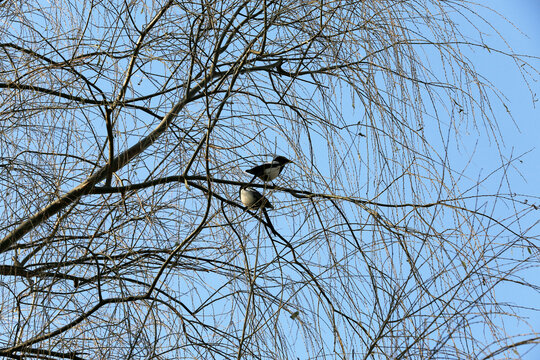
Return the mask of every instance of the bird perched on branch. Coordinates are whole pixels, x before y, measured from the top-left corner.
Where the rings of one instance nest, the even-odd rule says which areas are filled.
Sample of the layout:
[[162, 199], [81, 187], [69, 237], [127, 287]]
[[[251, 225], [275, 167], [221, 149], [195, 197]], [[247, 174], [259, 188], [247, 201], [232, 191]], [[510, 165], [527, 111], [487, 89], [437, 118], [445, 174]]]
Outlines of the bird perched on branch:
[[241, 201], [248, 209], [253, 210], [257, 210], [261, 209], [263, 212], [269, 227], [275, 235], [276, 231], [271, 222], [266, 209], [273, 209], [273, 207], [269, 200], [255, 189], [246, 185], [242, 185], [239, 192]]
[[246, 185], [242, 185], [240, 188], [240, 198], [243, 204], [249, 209], [253, 210], [257, 210], [261, 208], [266, 209], [273, 209], [273, 207], [269, 200], [255, 189]]
[[288, 159], [283, 156], [277, 156], [270, 162], [265, 163], [245, 171], [248, 173], [254, 175], [250, 183], [257, 177], [266, 182], [271, 181], [278, 177], [282, 171], [285, 165], [292, 162], [292, 161]]

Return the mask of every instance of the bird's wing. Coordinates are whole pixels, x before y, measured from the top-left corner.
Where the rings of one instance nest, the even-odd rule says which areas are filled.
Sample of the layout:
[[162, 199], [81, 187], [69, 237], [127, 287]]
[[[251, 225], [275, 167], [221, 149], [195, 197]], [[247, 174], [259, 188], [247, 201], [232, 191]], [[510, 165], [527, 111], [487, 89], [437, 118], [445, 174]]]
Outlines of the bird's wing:
[[273, 206], [268, 199], [260, 193], [254, 189], [250, 189], [252, 190], [252, 193], [256, 200], [255, 201], [256, 204], [258, 204], [258, 206], [263, 206], [264, 208], [273, 209]]
[[267, 209], [263, 209], [263, 210], [265, 217], [266, 220], [272, 232], [273, 233], [277, 235], [277, 232], [274, 227], [266, 210]]
[[259, 165], [245, 171], [248, 173], [255, 175], [261, 174], [265, 171], [264, 170], [272, 166], [272, 163], [264, 163], [266, 164]]

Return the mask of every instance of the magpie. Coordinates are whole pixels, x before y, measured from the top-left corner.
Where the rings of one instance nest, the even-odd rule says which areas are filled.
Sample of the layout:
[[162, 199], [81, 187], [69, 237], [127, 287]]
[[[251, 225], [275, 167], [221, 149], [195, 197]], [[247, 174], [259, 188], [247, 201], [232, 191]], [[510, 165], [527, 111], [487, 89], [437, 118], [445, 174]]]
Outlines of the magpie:
[[293, 161], [288, 159], [283, 156], [276, 156], [272, 162], [268, 162], [245, 171], [248, 173], [254, 175], [250, 183], [257, 177], [266, 182], [271, 181], [278, 177], [282, 171], [285, 165]]
[[263, 212], [269, 227], [275, 235], [277, 233], [271, 222], [266, 209], [273, 209], [273, 207], [269, 200], [255, 189], [246, 185], [241, 185], [239, 193], [241, 201], [248, 209], [252, 210], [256, 210], [261, 209]]

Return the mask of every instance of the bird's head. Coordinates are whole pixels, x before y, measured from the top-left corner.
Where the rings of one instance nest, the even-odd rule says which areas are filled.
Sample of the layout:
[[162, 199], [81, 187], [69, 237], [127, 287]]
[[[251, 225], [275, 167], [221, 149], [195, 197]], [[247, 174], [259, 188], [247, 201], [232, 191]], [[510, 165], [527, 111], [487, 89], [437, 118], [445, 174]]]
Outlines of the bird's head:
[[275, 162], [279, 163], [280, 165], [284, 165], [292, 162], [292, 161], [283, 156], [277, 156], [272, 160]]

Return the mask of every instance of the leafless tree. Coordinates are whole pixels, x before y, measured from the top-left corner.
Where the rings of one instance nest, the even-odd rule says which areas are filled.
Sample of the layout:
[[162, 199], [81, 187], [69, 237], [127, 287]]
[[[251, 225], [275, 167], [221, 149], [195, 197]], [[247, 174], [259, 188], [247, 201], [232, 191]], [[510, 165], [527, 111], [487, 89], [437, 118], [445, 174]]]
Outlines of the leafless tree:
[[[4, 358], [25, 359], [484, 359], [508, 357], [540, 339], [534, 331], [519, 338], [509, 337], [501, 323], [521, 313], [495, 298], [495, 288], [508, 281], [538, 292], [537, 285], [520, 278], [521, 270], [538, 266], [537, 225], [529, 221], [539, 199], [514, 196], [502, 188], [484, 190], [487, 179], [470, 182], [451, 155], [465, 128], [497, 141], [503, 139], [492, 107], [503, 95], [476, 71], [470, 50], [498, 53], [480, 38], [486, 23], [475, 4], [460, 0], [282, 1], [3, 1], [1, 6], [0, 61], [0, 186], [1, 192], [0, 353]], [[284, 155], [294, 160], [274, 182], [252, 184], [275, 205], [270, 214], [276, 235], [260, 212], [244, 209], [237, 190], [251, 178], [242, 171], [275, 156]], [[535, 69], [509, 49], [497, 52], [513, 60], [527, 82], [536, 78]], [[511, 158], [488, 178], [510, 179]], [[462, 26], [478, 29], [477, 37]]]

